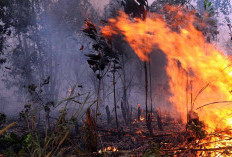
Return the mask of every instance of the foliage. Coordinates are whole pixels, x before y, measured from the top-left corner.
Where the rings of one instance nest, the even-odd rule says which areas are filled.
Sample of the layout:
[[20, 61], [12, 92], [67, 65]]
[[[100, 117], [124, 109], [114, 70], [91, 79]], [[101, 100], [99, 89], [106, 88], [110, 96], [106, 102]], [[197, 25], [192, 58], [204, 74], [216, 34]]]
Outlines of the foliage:
[[214, 13], [214, 8], [212, 6], [212, 2], [208, 1], [210, 0], [205, 0], [204, 3], [204, 8], [207, 13], [208, 11], [208, 13], [211, 17]]
[[53, 131], [45, 136], [45, 137], [39, 133], [39, 129], [35, 132], [30, 131], [26, 133], [21, 136], [17, 135], [14, 133], [10, 133], [4, 134], [4, 136], [0, 138], [1, 148], [0, 150], [4, 150], [2, 153], [6, 154], [8, 156], [28, 156], [28, 155], [32, 156], [36, 156], [40, 157], [45, 156], [53, 156], [61, 153], [62, 149], [60, 150], [59, 151], [60, 146], [64, 143], [69, 134], [70, 125], [69, 127], [69, 125], [64, 123], [65, 122], [59, 123], [59, 121], [58, 120], [58, 124], [55, 126]]
[[0, 5], [0, 23], [3, 23], [1, 24], [0, 25], [0, 52], [2, 52], [4, 47], [4, 43], [7, 37], [7, 36], [11, 36], [12, 32], [15, 31], [18, 33], [23, 32], [23, 33], [27, 32], [28, 29], [26, 29], [30, 26], [34, 25], [34, 12], [33, 12], [30, 0], [19, 0], [21, 1], [15, 0], [10, 0], [12, 1], [6, 0], [1, 0]]
[[[97, 100], [95, 118], [95, 130], [96, 134], [95, 137], [97, 134], [97, 119], [99, 115], [98, 110], [100, 95], [101, 81], [110, 69], [111, 67], [111, 71], [113, 74], [114, 96], [114, 102], [116, 119], [117, 129], [118, 127], [117, 115], [115, 92], [115, 72], [119, 69], [121, 68], [119, 64], [119, 54], [115, 51], [113, 49], [111, 36], [106, 36], [108, 35], [103, 36], [99, 33], [98, 33], [97, 29], [93, 23], [86, 19], [85, 24], [86, 28], [83, 31], [86, 35], [95, 41], [93, 47], [95, 51], [95, 53], [84, 55], [88, 57], [87, 61], [90, 67], [94, 72], [96, 75], [97, 80], [98, 78], [98, 83]], [[101, 21], [104, 23], [107, 21]], [[108, 67], [107, 70], [106, 69], [105, 71], [106, 67]], [[95, 149], [90, 149], [93, 150]]]
[[[83, 112], [83, 107], [87, 102], [90, 97], [89, 93], [83, 103], [79, 102], [74, 99], [78, 97], [85, 95], [78, 94], [78, 96], [73, 96], [75, 87], [73, 88], [69, 97], [69, 98], [59, 102], [58, 104], [54, 104], [54, 107], [57, 107], [64, 103], [65, 105], [60, 111], [59, 116], [56, 120], [51, 127], [51, 130], [44, 130], [37, 126], [34, 117], [34, 113], [30, 110], [33, 105], [29, 104], [25, 105], [24, 110], [20, 113], [21, 117], [25, 120], [27, 125], [29, 126], [27, 131], [22, 135], [13, 132], [4, 134], [0, 138], [0, 152], [8, 156], [36, 156], [40, 157], [47, 156], [45, 157], [57, 156], [61, 156], [68, 151], [73, 151], [68, 148], [72, 145], [68, 141], [71, 130], [72, 131], [79, 119], [83, 116], [81, 112]], [[79, 111], [75, 112], [70, 116], [68, 116], [67, 109], [67, 105], [72, 102], [77, 103], [81, 105]], [[31, 88], [33, 92], [35, 88]]]
[[114, 50], [113, 52], [112, 46], [111, 39], [100, 35], [97, 30], [97, 29], [93, 23], [87, 20], [85, 22], [86, 27], [83, 31], [88, 37], [92, 38], [95, 42], [93, 45], [93, 48], [97, 54], [93, 53], [91, 54], [87, 54], [85, 55], [89, 58], [88, 59], [87, 61], [91, 69], [96, 73], [97, 73], [96, 76], [98, 79], [102, 79], [105, 75], [107, 73], [103, 73], [103, 72], [109, 64], [113, 62], [114, 63], [118, 64], [119, 62], [118, 63], [119, 58], [117, 53]]
[[[208, 1], [205, 1], [204, 6], [205, 10], [205, 14], [201, 15], [197, 13], [196, 16], [197, 21], [195, 22], [195, 26], [198, 30], [202, 32], [208, 42], [211, 42], [211, 38], [213, 40], [216, 40], [216, 36], [219, 34], [218, 29], [217, 23], [218, 23], [217, 19], [215, 17], [215, 10], [212, 6], [212, 3]], [[203, 25], [204, 25], [204, 27], [200, 26]]]
[[197, 6], [201, 13], [202, 12], [203, 12], [206, 7], [204, 7], [208, 5], [206, 4], [210, 4], [210, 7], [214, 8], [215, 11], [220, 12], [225, 15], [229, 15], [231, 13], [231, 9], [232, 7], [230, 1], [231, 0], [210, 0], [212, 1], [206, 0], [195, 0], [197, 4]]
[[8, 156], [25, 156], [26, 154], [26, 149], [30, 147], [32, 141], [31, 136], [30, 134], [26, 134], [20, 137], [14, 133], [9, 133], [0, 138], [1, 148], [3, 150], [5, 149], [4, 153]]

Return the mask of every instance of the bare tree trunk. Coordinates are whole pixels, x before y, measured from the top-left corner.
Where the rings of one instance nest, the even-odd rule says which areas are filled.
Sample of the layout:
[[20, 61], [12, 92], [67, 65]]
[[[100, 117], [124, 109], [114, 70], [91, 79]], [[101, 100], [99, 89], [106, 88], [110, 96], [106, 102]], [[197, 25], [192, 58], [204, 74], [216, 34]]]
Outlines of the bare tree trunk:
[[116, 84], [115, 77], [116, 67], [115, 69], [115, 65], [114, 63], [113, 77], [113, 83], [114, 97], [114, 102], [115, 114], [116, 120], [117, 130], [118, 132], [118, 124], [117, 111], [116, 97], [116, 90], [115, 86]]
[[[97, 134], [97, 124], [98, 110], [99, 104], [100, 94], [101, 80], [101, 78], [97, 79], [100, 81], [98, 81], [98, 85], [97, 98], [97, 102], [95, 114], [95, 128]], [[100, 75], [100, 74], [99, 73], [99, 75]]]
[[152, 81], [151, 68], [151, 55], [149, 55], [149, 72], [150, 86], [150, 101], [151, 105], [150, 108], [151, 106], [150, 110], [151, 108], [150, 114], [151, 112], [151, 120], [152, 120], [153, 106], [153, 100], [152, 95], [153, 97], [152, 92]]
[[130, 108], [127, 100], [127, 93], [126, 80], [126, 76], [125, 65], [124, 54], [122, 54], [122, 67], [123, 77], [122, 81], [123, 89], [123, 100], [121, 104], [122, 111], [124, 120], [125, 120], [125, 121], [127, 125], [129, 121], [130, 124], [132, 118], [130, 117], [131, 113], [130, 115], [129, 112]]
[[148, 107], [147, 103], [148, 93], [148, 84], [147, 71], [147, 65], [145, 61], [144, 60], [144, 65], [145, 79], [145, 99], [146, 113], [146, 123], [148, 119]]
[[108, 104], [105, 109], [106, 109], [107, 119], [107, 123], [110, 124], [111, 120], [111, 116]]
[[152, 120], [151, 119], [151, 115], [149, 113], [148, 116], [147, 124], [146, 124], [149, 132], [151, 136], [153, 136], [152, 123], [151, 125]]
[[[101, 82], [101, 78], [98, 78], [98, 82], [97, 97], [97, 101], [95, 115], [95, 124], [94, 125], [95, 129], [94, 138], [96, 142], [97, 145], [97, 139], [98, 141], [97, 134], [97, 125], [98, 111], [99, 106], [100, 92]], [[100, 74], [102, 73], [99, 72], [99, 76], [102, 76]]]
[[140, 104], [138, 104], [137, 111], [138, 111], [137, 115], [138, 121], [140, 121], [141, 111]]
[[100, 79], [102, 80], [102, 102], [101, 104], [104, 108], [105, 106], [105, 99], [106, 95], [105, 90], [104, 78]]
[[[97, 136], [97, 124], [98, 112], [100, 97], [100, 91], [101, 83], [101, 79], [102, 78], [98, 78], [98, 84], [97, 97], [97, 101], [95, 115], [95, 134], [96, 144], [98, 139]], [[99, 70], [99, 76], [101, 77], [101, 74]]]

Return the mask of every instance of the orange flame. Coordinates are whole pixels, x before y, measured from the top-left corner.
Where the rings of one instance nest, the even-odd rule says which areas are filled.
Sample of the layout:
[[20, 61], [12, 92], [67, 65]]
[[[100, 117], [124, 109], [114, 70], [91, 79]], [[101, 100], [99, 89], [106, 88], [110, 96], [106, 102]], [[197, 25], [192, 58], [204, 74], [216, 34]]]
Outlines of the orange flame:
[[104, 153], [105, 152], [118, 152], [118, 148], [116, 147], [107, 146], [109, 147], [101, 149], [97, 152], [100, 154]]
[[[166, 71], [169, 77], [169, 84], [172, 95], [169, 100], [175, 107], [178, 112], [182, 115], [182, 120], [186, 122], [186, 117], [187, 105], [190, 111], [190, 104], [192, 109], [197, 111], [201, 120], [203, 120], [207, 126], [209, 131], [213, 131], [217, 128], [224, 129], [231, 126], [232, 122], [232, 104], [229, 102], [212, 104], [197, 110], [196, 109], [201, 106], [208, 103], [222, 101], [231, 101], [232, 99], [231, 91], [232, 87], [232, 72], [231, 59], [218, 50], [216, 47], [211, 44], [206, 42], [202, 33], [193, 26], [194, 18], [191, 13], [183, 19], [185, 26], [181, 25], [178, 31], [173, 31], [162, 16], [154, 14], [150, 14], [150, 17], [144, 21], [140, 19], [132, 19], [122, 12], [120, 14], [116, 19], [109, 19], [109, 25], [101, 28], [103, 34], [108, 35], [122, 33], [139, 58], [143, 61], [148, 61], [147, 55], [152, 52], [152, 50], [159, 48], [165, 53], [168, 62], [166, 66]], [[177, 9], [173, 8], [171, 9], [175, 10]]]
[[145, 117], [141, 116], [140, 117], [140, 121], [144, 121], [145, 119]]

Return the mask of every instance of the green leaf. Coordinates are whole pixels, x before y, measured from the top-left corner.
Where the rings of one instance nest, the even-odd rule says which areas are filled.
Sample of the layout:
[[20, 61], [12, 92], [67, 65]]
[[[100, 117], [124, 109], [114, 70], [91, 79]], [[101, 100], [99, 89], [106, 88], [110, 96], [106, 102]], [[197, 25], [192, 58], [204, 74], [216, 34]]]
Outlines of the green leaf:
[[209, 8], [212, 4], [212, 2], [209, 2], [208, 5]]

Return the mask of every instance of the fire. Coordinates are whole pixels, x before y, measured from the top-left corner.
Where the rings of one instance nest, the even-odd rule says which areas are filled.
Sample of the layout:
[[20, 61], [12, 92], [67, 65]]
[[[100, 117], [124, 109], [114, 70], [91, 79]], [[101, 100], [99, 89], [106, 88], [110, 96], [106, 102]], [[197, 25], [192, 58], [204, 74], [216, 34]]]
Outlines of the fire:
[[105, 148], [103, 148], [103, 149], [98, 151], [99, 155], [100, 154], [107, 152], [118, 152], [118, 148], [117, 147], [113, 147], [109, 146]]
[[[192, 13], [186, 14], [184, 15], [174, 7], [170, 11], [177, 11], [178, 13], [175, 18], [178, 20], [178, 30], [172, 29], [172, 25], [168, 24], [164, 18], [159, 15], [150, 13], [149, 17], [144, 21], [140, 19], [132, 19], [122, 12], [120, 14], [117, 18], [109, 20], [109, 25], [101, 28], [103, 34], [108, 36], [114, 34], [122, 33], [139, 58], [143, 61], [148, 61], [148, 55], [154, 50], [158, 48], [165, 53], [167, 60], [166, 71], [169, 77], [169, 84], [172, 95], [169, 100], [175, 107], [177, 111], [181, 114], [182, 120], [186, 122], [187, 112], [192, 109], [198, 113], [200, 120], [204, 121], [207, 127], [207, 132], [215, 131], [215, 129], [227, 129], [231, 127], [232, 121], [232, 106], [231, 102], [232, 98], [231, 92], [232, 88], [232, 74], [231, 59], [211, 44], [205, 41], [203, 34], [194, 27], [194, 23], [195, 19]], [[210, 105], [205, 105], [210, 103]]]
[[140, 135], [140, 136], [145, 138], [147, 136], [144, 136], [141, 130], [139, 130], [135, 132]]
[[144, 116], [140, 116], [140, 121], [144, 121], [145, 119], [145, 117]]

